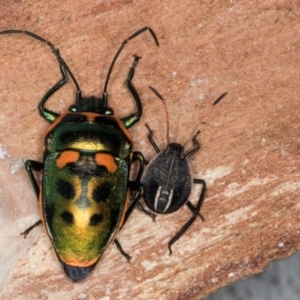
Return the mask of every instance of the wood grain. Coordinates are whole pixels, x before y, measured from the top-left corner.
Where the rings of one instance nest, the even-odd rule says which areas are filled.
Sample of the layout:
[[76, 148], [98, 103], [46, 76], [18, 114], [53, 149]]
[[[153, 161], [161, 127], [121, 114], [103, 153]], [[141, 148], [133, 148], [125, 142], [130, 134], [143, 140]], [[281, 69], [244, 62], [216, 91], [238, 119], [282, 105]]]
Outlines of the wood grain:
[[[49, 40], [56, 46], [74, 73], [84, 94], [101, 94], [110, 62], [121, 42], [139, 28], [150, 25], [160, 40], [160, 48], [156, 47], [150, 35], [146, 33], [127, 44], [113, 72], [108, 90], [110, 105], [118, 116], [124, 116], [133, 110], [134, 102], [123, 84], [135, 54], [142, 56], [133, 81], [140, 94], [145, 107], [142, 121], [131, 129], [136, 149], [142, 151], [148, 160], [156, 155], [146, 139], [147, 131], [143, 123], [149, 123], [155, 132], [155, 140], [162, 149], [166, 146], [165, 131], [165, 116], [162, 105], [147, 87], [154, 86], [166, 99], [170, 115], [171, 140], [184, 143], [195, 125], [199, 122], [201, 149], [190, 161], [196, 178], [204, 178], [208, 184], [207, 195], [201, 212], [205, 218], [205, 223], [198, 219], [181, 239], [173, 245], [173, 256], [168, 255], [167, 242], [191, 215], [187, 207], [171, 215], [158, 216], [156, 224], [137, 209], [119, 235], [123, 248], [133, 256], [129, 264], [111, 244], [91, 275], [81, 283], [72, 283], [64, 274], [56, 258], [48, 237], [38, 228], [24, 241], [18, 234], [39, 218], [34, 194], [22, 164], [28, 158], [42, 160], [43, 135], [48, 125], [38, 114], [37, 105], [42, 96], [60, 77], [57, 61], [47, 46], [25, 36], [0, 36], [0, 162], [1, 286], [0, 296], [5, 299], [199, 299], [226, 285], [263, 270], [271, 261], [281, 259], [294, 253], [300, 248], [299, 197], [300, 111], [299, 107], [300, 75], [300, 4], [294, 0], [270, 1], [167, 1], [48, 1], [2, 1], [0, 13], [0, 30], [11, 29], [29, 30]], [[75, 89], [71, 82], [55, 94], [46, 106], [62, 113], [75, 101]], [[226, 90], [229, 94], [215, 108], [210, 104]], [[190, 200], [195, 203], [199, 191], [195, 190]]]

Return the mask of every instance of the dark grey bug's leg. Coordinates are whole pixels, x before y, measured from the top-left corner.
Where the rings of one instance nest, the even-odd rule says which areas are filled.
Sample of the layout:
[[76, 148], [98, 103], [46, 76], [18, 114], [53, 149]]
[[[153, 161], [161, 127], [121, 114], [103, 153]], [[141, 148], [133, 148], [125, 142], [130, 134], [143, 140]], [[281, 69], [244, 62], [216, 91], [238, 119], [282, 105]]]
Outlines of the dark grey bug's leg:
[[193, 213], [192, 217], [187, 221], [184, 225], [169, 242], [168, 244], [169, 252], [170, 256], [172, 254], [172, 250], [171, 247], [185, 232], [192, 224], [195, 220], [197, 216], [200, 216], [203, 221], [204, 219], [200, 213], [200, 210], [205, 197], [206, 187], [206, 183], [204, 180], [200, 179], [193, 179], [193, 183], [200, 184], [202, 185], [202, 189], [196, 207], [193, 206], [188, 200], [187, 205]]
[[145, 125], [147, 128], [149, 132], [147, 136], [149, 141], [157, 153], [161, 152], [160, 151], [159, 147], [157, 145], [153, 139], [154, 132], [151, 129], [148, 124], [145, 124]]
[[143, 206], [139, 201], [136, 205], [137, 208], [144, 213], [150, 217], [151, 217], [154, 222], [156, 221], [156, 215], [152, 213], [143, 207]]
[[199, 197], [198, 202], [196, 207], [189, 201], [186, 202], [186, 204], [193, 213], [196, 213], [204, 222], [204, 218], [200, 213], [200, 209], [201, 211], [202, 204], [204, 200], [206, 191], [206, 182], [202, 179], [198, 179], [194, 178], [193, 181], [193, 183], [200, 184], [202, 185], [202, 189]]
[[195, 148], [190, 151], [186, 154], [185, 153], [185, 158], [187, 158], [191, 156], [197, 152], [198, 152], [200, 148], [200, 144], [197, 140], [197, 137], [200, 132], [201, 131], [197, 131], [195, 135], [193, 136], [192, 141], [195, 147]]
[[[145, 214], [152, 218], [152, 219], [155, 223], [156, 220], [156, 217], [157, 215], [144, 208], [142, 204], [138, 201], [136, 204], [136, 207]], [[135, 199], [136, 197], [135, 192], [133, 198]]]
[[[136, 161], [137, 160], [140, 162], [140, 166], [137, 177], [135, 181], [136, 184], [137, 182], [137, 187], [139, 187], [138, 183], [139, 185], [141, 178], [141, 177], [144, 171], [144, 166], [148, 164], [148, 163], [147, 159], [146, 161], [142, 153], [138, 151], [134, 151], [133, 153], [133, 157], [132, 162]], [[141, 205], [139, 201], [134, 205], [138, 208], [138, 209], [142, 211], [147, 215], [151, 217], [153, 221], [155, 221], [156, 215], [147, 210]], [[135, 200], [138, 196], [134, 188], [132, 188], [130, 189], [133, 190], [132, 196], [133, 194], [133, 201], [131, 202], [137, 201]], [[127, 219], [129, 217], [128, 215]]]
[[[38, 172], [42, 171], [44, 167], [43, 163], [37, 161], [31, 160], [27, 160], [25, 163], [25, 167], [28, 174], [30, 180], [32, 184], [33, 188], [38, 200], [40, 191], [40, 189], [35, 177], [34, 178], [33, 170]], [[38, 221], [21, 233], [22, 236], [23, 234], [25, 239], [27, 235], [33, 228], [34, 228], [42, 224], [42, 221], [40, 220]]]

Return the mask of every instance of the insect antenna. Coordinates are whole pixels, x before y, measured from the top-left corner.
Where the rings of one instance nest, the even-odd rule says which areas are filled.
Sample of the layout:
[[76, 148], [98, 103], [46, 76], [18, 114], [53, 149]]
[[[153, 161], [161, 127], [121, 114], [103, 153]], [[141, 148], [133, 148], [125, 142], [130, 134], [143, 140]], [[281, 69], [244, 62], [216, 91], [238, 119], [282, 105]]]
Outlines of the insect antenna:
[[166, 103], [162, 96], [156, 91], [153, 87], [149, 86], [150, 90], [160, 99], [162, 100], [164, 107], [166, 116], [167, 130], [166, 137], [167, 141], [167, 145], [171, 144], [170, 143], [169, 130], [169, 116]]
[[214, 105], [218, 104], [228, 93], [229, 92], [226, 92], [224, 93], [215, 100], [213, 104]]
[[[187, 141], [184, 143], [183, 148], [185, 148], [189, 142], [193, 140], [195, 136], [196, 137], [200, 132], [201, 131], [196, 132], [196, 131], [202, 120], [200, 118], [200, 120], [193, 129]], [[213, 103], [213, 105], [217, 105], [228, 93], [229, 92], [226, 92], [224, 93], [217, 98]], [[200, 106], [199, 106], [197, 111], [197, 115], [198, 115], [200, 108]]]
[[42, 42], [48, 45], [51, 49], [54, 54], [57, 58], [60, 64], [66, 69], [75, 85], [77, 90], [77, 98], [80, 98], [81, 96], [81, 91], [78, 83], [70, 69], [67, 64], [61, 56], [58, 49], [54, 47], [54, 46], [51, 42], [46, 40], [38, 35], [28, 31], [21, 30], [17, 30], [11, 29], [13, 30], [5, 30], [0, 32], [0, 34], [12, 34], [10, 33], [24, 34]]
[[144, 27], [133, 34], [128, 38], [123, 41], [119, 49], [115, 55], [110, 65], [107, 76], [105, 82], [103, 94], [104, 95], [103, 98], [107, 98], [107, 88], [110, 77], [112, 71], [116, 61], [128, 41], [134, 38], [144, 32], [148, 30], [152, 36], [157, 46], [159, 46], [159, 43], [157, 38], [153, 30], [149, 27]]

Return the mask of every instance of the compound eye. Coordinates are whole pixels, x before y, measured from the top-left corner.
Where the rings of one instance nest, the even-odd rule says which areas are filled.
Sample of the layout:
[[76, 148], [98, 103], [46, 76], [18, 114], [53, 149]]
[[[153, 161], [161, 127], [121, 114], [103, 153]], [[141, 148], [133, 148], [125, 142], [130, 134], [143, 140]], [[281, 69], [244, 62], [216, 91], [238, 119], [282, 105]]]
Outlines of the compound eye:
[[113, 109], [107, 107], [105, 113], [103, 114], [108, 115], [114, 115], [114, 113]]
[[68, 110], [72, 112], [77, 112], [78, 110], [77, 106], [75, 105], [77, 104], [74, 104], [70, 106]]

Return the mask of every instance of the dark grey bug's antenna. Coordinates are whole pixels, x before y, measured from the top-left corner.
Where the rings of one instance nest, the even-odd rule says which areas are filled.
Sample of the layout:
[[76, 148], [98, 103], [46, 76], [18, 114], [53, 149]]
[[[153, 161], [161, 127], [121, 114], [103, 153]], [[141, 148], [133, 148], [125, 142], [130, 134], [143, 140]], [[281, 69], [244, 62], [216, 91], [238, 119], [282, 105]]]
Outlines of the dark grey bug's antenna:
[[[184, 143], [183, 147], [184, 149], [187, 145], [189, 143], [193, 140], [194, 136], [199, 134], [201, 132], [199, 131], [196, 133], [195, 133], [197, 129], [201, 122], [201, 119], [195, 126], [192, 131], [187, 141]], [[215, 100], [213, 104], [214, 105], [218, 104], [228, 93], [229, 92], [226, 92], [224, 93]], [[198, 114], [200, 107], [199, 105], [198, 110], [197, 114]]]
[[229, 92], [226, 92], [224, 93], [215, 100], [213, 104], [214, 105], [218, 104], [228, 93]]
[[[158, 91], [153, 88], [154, 87], [149, 86], [150, 90], [160, 99], [162, 100], [165, 110], [166, 116], [167, 128], [167, 132], [166, 137], [168, 146], [170, 144], [169, 129], [169, 116], [166, 103], [162, 96], [160, 95]], [[183, 148], [185, 148], [200, 132], [201, 131], [196, 132], [196, 131], [198, 127], [201, 122], [201, 119], [194, 127], [189, 137], [185, 143], [183, 144]], [[214, 101], [213, 105], [215, 105], [219, 103], [228, 93], [229, 92], [225, 92]], [[197, 115], [200, 109], [200, 105], [198, 108]]]
[[169, 116], [166, 103], [162, 96], [156, 91], [153, 87], [149, 86], [150, 90], [160, 99], [162, 100], [165, 110], [167, 126], [167, 135], [166, 133], [167, 145], [171, 144], [170, 143], [169, 130]]

